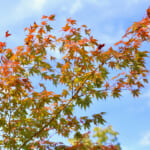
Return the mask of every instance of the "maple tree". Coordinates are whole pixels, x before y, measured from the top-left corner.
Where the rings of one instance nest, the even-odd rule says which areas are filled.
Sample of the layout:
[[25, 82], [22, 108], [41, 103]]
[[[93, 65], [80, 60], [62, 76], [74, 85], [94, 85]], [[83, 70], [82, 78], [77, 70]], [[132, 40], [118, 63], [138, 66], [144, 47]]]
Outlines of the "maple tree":
[[[39, 26], [36, 22], [28, 28], [24, 28], [27, 33], [24, 45], [16, 47], [16, 49], [7, 48], [6, 42], [0, 42], [0, 113], [0, 127], [1, 131], [0, 144], [4, 146], [5, 149], [14, 149], [18, 150], [25, 149], [50, 149], [55, 147], [59, 143], [50, 141], [51, 130], [64, 137], [69, 137], [70, 133], [75, 133], [75, 137], [80, 139], [84, 136], [80, 133], [82, 129], [89, 129], [92, 123], [96, 125], [105, 123], [102, 111], [98, 114], [93, 114], [92, 118], [85, 116], [78, 117], [73, 112], [74, 108], [77, 107], [87, 109], [91, 104], [93, 99], [105, 99], [109, 96], [116, 98], [121, 96], [121, 90], [129, 90], [135, 96], [139, 96], [141, 88], [148, 82], [147, 77], [148, 70], [145, 65], [145, 59], [147, 56], [148, 51], [144, 51], [140, 49], [143, 42], [150, 42], [150, 19], [149, 15], [150, 7], [147, 10], [147, 16], [140, 21], [133, 24], [127, 31], [120, 42], [115, 43], [115, 48], [111, 47], [107, 50], [103, 50], [105, 44], [99, 44], [97, 40], [91, 35], [90, 29], [85, 25], [78, 27], [75, 20], [68, 18], [66, 25], [61, 29], [62, 34], [59, 38], [53, 33], [53, 29], [49, 22], [55, 20], [55, 15], [47, 16], [43, 16], [41, 23]], [[52, 55], [51, 51], [60, 51], [60, 58]], [[109, 147], [102, 145], [101, 149], [114, 149], [113, 145]], [[37, 88], [31, 80], [36, 77], [37, 78], [36, 83]], [[12, 35], [7, 31], [4, 36], [7, 38]], [[69, 148], [74, 149], [75, 145]], [[56, 86], [55, 89], [52, 85]], [[111, 72], [113, 69], [113, 75]], [[44, 82], [46, 79], [46, 85]]]

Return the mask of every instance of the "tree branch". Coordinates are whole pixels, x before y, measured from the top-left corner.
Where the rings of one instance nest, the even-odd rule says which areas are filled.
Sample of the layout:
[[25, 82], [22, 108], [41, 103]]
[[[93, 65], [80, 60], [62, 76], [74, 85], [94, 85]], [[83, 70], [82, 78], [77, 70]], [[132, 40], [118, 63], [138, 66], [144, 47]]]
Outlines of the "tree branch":
[[31, 137], [24, 141], [24, 142], [18, 149], [18, 150], [22, 150], [20, 149], [22, 148], [30, 141], [35, 137], [39, 135], [44, 131], [44, 129], [48, 127], [49, 125], [50, 124], [54, 121], [63, 110], [75, 99], [78, 94], [85, 83], [89, 78], [90, 76], [94, 74], [97, 69], [97, 68], [89, 74], [84, 80], [78, 89], [77, 89], [76, 93], [72, 96], [73, 97], [69, 99], [68, 103], [64, 105], [65, 106], [56, 113], [58, 114], [54, 114], [56, 115], [50, 119], [42, 128], [31, 136]]

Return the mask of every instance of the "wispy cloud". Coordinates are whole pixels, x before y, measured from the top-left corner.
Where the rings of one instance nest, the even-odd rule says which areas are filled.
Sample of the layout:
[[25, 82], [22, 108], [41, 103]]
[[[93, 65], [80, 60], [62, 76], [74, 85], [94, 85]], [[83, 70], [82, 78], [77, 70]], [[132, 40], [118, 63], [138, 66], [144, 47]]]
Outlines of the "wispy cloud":
[[150, 146], [150, 131], [146, 133], [145, 134], [141, 140], [140, 143], [142, 146]]
[[20, 19], [19, 20], [27, 17], [30, 16], [35, 13], [39, 13], [44, 7], [45, 3], [46, 5], [46, 0], [31, 0], [29, 1], [24, 0], [20, 1], [20, 3], [18, 5], [17, 4], [14, 12], [14, 15], [16, 15], [16, 19]]
[[7, 9], [5, 16], [6, 16], [8, 17], [4, 17], [3, 14], [0, 14], [1, 20], [2, 23], [8, 25], [16, 24], [17, 23], [29, 17], [32, 17], [38, 15], [43, 11], [45, 6], [48, 1], [46, 0], [21, 0], [17, 2], [15, 1], [12, 8], [11, 6], [8, 11]]
[[82, 4], [81, 0], [76, 0], [72, 5], [72, 7], [70, 9], [70, 14], [75, 14], [78, 10], [82, 8]]
[[46, 0], [33, 0], [34, 5], [33, 8], [38, 11], [42, 9], [43, 9], [44, 5], [46, 4]]
[[111, 1], [109, 0], [102, 1], [96, 0], [75, 0], [72, 4], [70, 8], [70, 14], [73, 15], [74, 14], [83, 8], [83, 6], [89, 3], [90, 4], [96, 5], [97, 6], [101, 8], [108, 6], [112, 5], [111, 4]]

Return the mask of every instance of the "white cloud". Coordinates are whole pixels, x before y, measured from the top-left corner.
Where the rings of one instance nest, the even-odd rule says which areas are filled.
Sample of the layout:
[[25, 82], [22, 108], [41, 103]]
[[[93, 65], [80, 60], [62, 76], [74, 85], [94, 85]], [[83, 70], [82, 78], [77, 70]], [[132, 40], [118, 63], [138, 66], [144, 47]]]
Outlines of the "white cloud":
[[18, 20], [23, 19], [27, 17], [32, 15], [34, 13], [39, 13], [43, 8], [46, 3], [46, 0], [27, 0], [29, 1], [25, 0], [22, 0], [16, 7], [14, 13], [15, 16], [16, 14], [16, 17], [12, 17]]
[[22, 0], [18, 5], [17, 7], [23, 11], [32, 11], [33, 10], [37, 11], [41, 10], [44, 6], [46, 2], [46, 0], [27, 0], [29, 1], [25, 0]]
[[46, 2], [46, 0], [33, 0], [33, 4], [34, 4], [33, 8], [36, 10], [41, 10], [44, 6]]
[[140, 143], [142, 146], [150, 146], [150, 131], [146, 133], [141, 140]]
[[[48, 1], [49, 0], [21, 0], [17, 2], [16, 1], [15, 5], [12, 6], [14, 7], [10, 7], [8, 11], [8, 12], [6, 12], [6, 16], [8, 17], [3, 17], [2, 13], [1, 15], [0, 13], [1, 21], [1, 22], [7, 26], [11, 25], [16, 24], [21, 21], [29, 17], [33, 17], [35, 15], [39, 15], [43, 11], [45, 6]], [[12, 13], [7, 13], [9, 12], [11, 12]], [[43, 15], [42, 13], [41, 15]]]
[[71, 9], [70, 10], [70, 14], [75, 14], [78, 10], [82, 8], [82, 5], [81, 0], [76, 0], [72, 5]]
[[[110, 5], [111, 4], [109, 0], [100, 1], [98, 0], [74, 0], [73, 2], [72, 0], [71, 7], [69, 4], [68, 6], [66, 2], [64, 6], [63, 4], [61, 10], [63, 11], [67, 11], [69, 7], [69, 12], [72, 16], [74, 14], [83, 8], [83, 6], [87, 4], [87, 3], [92, 4], [93, 4], [100, 7], [101, 8], [103, 8]], [[85, 9], [87, 9], [86, 7]]]
[[[111, 1], [109, 0], [100, 1], [98, 0], [75, 0], [74, 4], [73, 2], [71, 8], [70, 9], [70, 13], [71, 15], [76, 13], [78, 11], [82, 9], [85, 4], [90, 3], [88, 4], [93, 4], [100, 7], [101, 8], [106, 8], [106, 7], [111, 5]], [[86, 7], [85, 9], [87, 9]]]

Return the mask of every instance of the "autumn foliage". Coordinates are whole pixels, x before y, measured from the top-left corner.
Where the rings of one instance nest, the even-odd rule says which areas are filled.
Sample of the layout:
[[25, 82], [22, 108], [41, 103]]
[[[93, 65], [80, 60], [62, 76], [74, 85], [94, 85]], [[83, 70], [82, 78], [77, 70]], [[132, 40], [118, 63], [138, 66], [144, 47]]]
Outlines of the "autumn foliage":
[[[145, 59], [148, 55], [148, 51], [144, 51], [140, 49], [143, 42], [150, 42], [150, 9], [147, 9], [147, 16], [140, 21], [133, 24], [127, 31], [123, 37], [119, 42], [115, 43], [115, 47], [111, 47], [106, 50], [105, 48], [105, 44], [100, 44], [91, 34], [91, 32], [86, 25], [78, 26], [76, 25], [76, 21], [70, 18], [68, 19], [66, 25], [61, 30], [61, 36], [54, 35], [51, 22], [55, 21], [55, 15], [47, 16], [43, 16], [40, 24], [34, 23], [29, 27], [24, 29], [27, 34], [24, 40], [24, 45], [16, 47], [15, 49], [8, 48], [6, 42], [0, 42], [0, 127], [1, 131], [0, 144], [4, 146], [7, 149], [13, 149], [17, 150], [26, 149], [40, 149], [42, 150], [47, 148], [52, 149], [60, 143], [50, 141], [51, 134], [57, 134], [68, 138], [71, 133], [74, 133], [76, 138], [81, 138], [82, 134], [80, 133], [81, 129], [89, 129], [91, 124], [94, 123], [95, 125], [104, 124], [103, 113], [93, 114], [92, 118], [85, 116], [78, 117], [73, 112], [74, 108], [77, 107], [87, 109], [95, 99], [105, 99], [109, 96], [116, 98], [120, 97], [122, 90], [129, 90], [134, 97], [139, 96], [141, 88], [148, 82], [147, 77], [148, 70], [145, 65]], [[114, 145], [101, 145], [99, 148], [103, 150], [115, 150]], [[12, 35], [7, 31], [4, 36], [7, 38]], [[36, 77], [36, 86], [32, 79]], [[53, 55], [59, 52], [60, 56]], [[77, 149], [73, 145], [71, 149]], [[113, 74], [111, 73], [113, 69]]]

